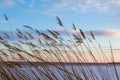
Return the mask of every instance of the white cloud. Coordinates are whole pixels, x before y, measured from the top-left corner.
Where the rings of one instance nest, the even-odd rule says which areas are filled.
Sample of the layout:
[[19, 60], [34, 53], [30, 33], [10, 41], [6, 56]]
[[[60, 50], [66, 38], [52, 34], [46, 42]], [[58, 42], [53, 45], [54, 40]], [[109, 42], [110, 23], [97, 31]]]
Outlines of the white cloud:
[[59, 0], [59, 1], [51, 3], [52, 7], [50, 10], [50, 12], [54, 12], [59, 10], [63, 11], [61, 10], [71, 10], [69, 11], [73, 10], [72, 11], [80, 12], [95, 11], [108, 11], [113, 10], [118, 8], [119, 11], [120, 5], [120, 0]]
[[[42, 2], [43, 6], [44, 4], [46, 8], [47, 5], [47, 8], [50, 8], [45, 12], [50, 13], [54, 13], [58, 11], [66, 11], [81, 12], [96, 11], [96, 12], [101, 11], [106, 11], [119, 10], [120, 8], [120, 0], [56, 0], [58, 1], [52, 0], [40, 0], [42, 1], [36, 0], [31, 0], [31, 1], [28, 6], [30, 7], [34, 7], [34, 6], [36, 2], [38, 3]], [[0, 7], [12, 7], [16, 5], [17, 4], [15, 0], [0, 0]], [[18, 2], [23, 4], [28, 2], [26, 1], [28, 0], [17, 0]], [[44, 9], [44, 6], [43, 7]]]
[[14, 1], [12, 0], [0, 0], [0, 7], [12, 7], [16, 5]]

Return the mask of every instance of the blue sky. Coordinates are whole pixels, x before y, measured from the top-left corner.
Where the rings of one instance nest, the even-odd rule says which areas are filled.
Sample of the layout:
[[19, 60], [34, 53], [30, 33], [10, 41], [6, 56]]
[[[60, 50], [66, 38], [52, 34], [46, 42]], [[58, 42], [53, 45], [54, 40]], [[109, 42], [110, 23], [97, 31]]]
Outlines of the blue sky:
[[72, 28], [72, 24], [73, 22], [76, 26], [76, 27], [81, 29], [85, 31], [87, 31], [91, 30], [95, 32], [95, 34], [102, 37], [101, 41], [102, 41], [106, 40], [104, 37], [108, 37], [107, 38], [108, 41], [110, 39], [115, 45], [120, 46], [117, 44], [120, 44], [120, 14], [120, 0], [0, 0], [0, 27], [3, 27], [1, 28], [0, 29], [2, 31], [8, 31], [9, 29], [8, 24], [9, 23], [4, 20], [4, 15], [3, 17], [4, 12], [9, 18], [9, 21], [13, 31], [17, 28], [24, 30], [23, 29], [22, 25], [29, 25], [40, 30], [51, 29], [57, 29], [59, 28], [56, 20], [56, 16], [59, 16], [63, 22], [65, 27], [70, 30]]

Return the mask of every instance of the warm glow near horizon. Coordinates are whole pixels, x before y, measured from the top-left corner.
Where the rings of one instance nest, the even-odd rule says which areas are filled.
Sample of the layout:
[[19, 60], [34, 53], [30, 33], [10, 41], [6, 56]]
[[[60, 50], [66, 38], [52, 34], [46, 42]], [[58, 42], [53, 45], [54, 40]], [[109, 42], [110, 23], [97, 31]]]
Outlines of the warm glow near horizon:
[[[82, 54], [76, 52], [75, 54], [70, 52], [67, 53], [67, 54], [63, 52], [59, 54], [57, 53], [53, 54], [49, 53], [43, 54], [39, 54], [39, 58], [38, 55], [32, 54], [34, 57], [28, 56], [27, 54], [21, 53], [21, 54], [24, 58], [24, 59], [19, 57], [17, 54], [12, 54], [12, 57], [11, 55], [7, 57], [1, 55], [1, 59], [2, 57], [4, 61], [19, 61], [17, 62], [21, 61], [26, 61], [27, 59], [27, 61], [38, 62], [66, 62], [64, 63], [68, 62], [72, 62], [73, 64], [73, 62], [77, 63], [81, 62], [79, 63], [106, 63], [113, 62], [113, 58], [114, 58], [114, 62], [120, 62], [120, 58], [119, 57], [120, 55], [118, 51], [114, 51], [113, 49], [113, 57], [111, 53], [110, 54], [110, 49], [108, 52], [108, 49], [106, 53], [105, 51], [103, 56], [103, 53], [96, 53], [96, 51], [94, 52], [93, 50], [93, 56], [89, 53], [88, 52], [84, 53], [80, 53]], [[54, 56], [56, 55], [59, 57]], [[93, 57], [94, 55], [94, 59]]]

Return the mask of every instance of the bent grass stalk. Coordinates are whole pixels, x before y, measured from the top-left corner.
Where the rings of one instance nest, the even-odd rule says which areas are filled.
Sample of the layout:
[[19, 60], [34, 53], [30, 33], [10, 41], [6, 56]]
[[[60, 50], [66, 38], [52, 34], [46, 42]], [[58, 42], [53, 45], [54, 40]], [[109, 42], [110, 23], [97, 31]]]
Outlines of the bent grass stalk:
[[[65, 29], [65, 32], [62, 32], [62, 34], [66, 34], [67, 38], [68, 36], [68, 42], [61, 34], [61, 33], [55, 30], [46, 30], [49, 34], [40, 31], [36, 29], [34, 29], [30, 26], [26, 25], [24, 25], [24, 27], [34, 32], [33, 33], [20, 31], [19, 29], [16, 29], [17, 33], [15, 35], [19, 38], [18, 42], [14, 42], [14, 38], [13, 40], [13, 44], [17, 45], [15, 46], [13, 45], [8, 42], [4, 41], [4, 39], [0, 39], [0, 43], [3, 47], [4, 45], [5, 51], [0, 49], [0, 54], [2, 54], [0, 57], [1, 58], [1, 62], [0, 67], [1, 67], [0, 72], [0, 79], [15, 80], [19, 79], [22, 80], [44, 80], [42, 79], [51, 80], [61, 80], [59, 79], [68, 80], [109, 80], [113, 78], [117, 80], [119, 80], [119, 75], [116, 66], [114, 62], [114, 57], [111, 44], [110, 42], [110, 46], [112, 58], [111, 59], [113, 67], [110, 70], [112, 70], [114, 75], [116, 75], [111, 78], [109, 70], [108, 66], [103, 67], [99, 64], [94, 67], [96, 71], [90, 66], [92, 64], [96, 64], [99, 62], [96, 57], [94, 53], [95, 51], [98, 52], [102, 54], [104, 58], [101, 59], [106, 59], [106, 61], [109, 61], [105, 55], [105, 54], [102, 49], [102, 48], [98, 43], [92, 31], [90, 32], [92, 39], [85, 35], [85, 34], [81, 29], [77, 29], [75, 25], [72, 23], [73, 28], [76, 32], [77, 33], [70, 34], [63, 24], [59, 17], [56, 17], [59, 25]], [[97, 42], [96, 43], [99, 47], [94, 50], [90, 49], [92, 48], [90, 47], [95, 45], [91, 42], [95, 40]], [[10, 61], [10, 55], [15, 58], [17, 59], [12, 61], [17, 61], [19, 62], [14, 62]], [[9, 39], [10, 36], [6, 33], [3, 34]], [[5, 20], [7, 20], [8, 22], [8, 17], [4, 14]], [[76, 68], [73, 64], [75, 64], [79, 63]], [[93, 63], [90, 62], [88, 58], [90, 58]], [[23, 64], [19, 61], [23, 62], [26, 67], [22, 65]], [[27, 46], [28, 50], [24, 48]], [[67, 62], [68, 66], [65, 64]], [[37, 64], [34, 62], [38, 62]], [[76, 31], [79, 30], [79, 32]], [[7, 61], [4, 60], [8, 59], [7, 60]]]

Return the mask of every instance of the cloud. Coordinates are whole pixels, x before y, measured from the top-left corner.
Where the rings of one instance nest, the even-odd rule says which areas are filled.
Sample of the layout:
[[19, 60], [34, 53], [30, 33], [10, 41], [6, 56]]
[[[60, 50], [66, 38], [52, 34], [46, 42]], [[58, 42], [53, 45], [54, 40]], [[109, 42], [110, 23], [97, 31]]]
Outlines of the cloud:
[[[92, 32], [96, 35], [94, 36], [102, 37], [106, 37], [104, 36], [109, 37], [120, 37], [120, 30], [118, 29], [108, 29], [104, 30], [96, 30]], [[66, 31], [72, 34], [76, 33], [80, 33], [79, 32], [78, 28], [76, 31], [72, 29], [68, 30], [64, 30], [63, 28], [60, 28], [56, 30], [59, 32], [63, 33], [67, 32]], [[89, 36], [90, 35], [90, 31], [84, 31], [85, 34]]]
[[120, 37], [120, 30], [116, 29], [109, 29], [105, 31], [105, 33], [113, 37]]
[[[0, 0], [0, 7], [3, 8], [7, 7], [8, 8], [8, 7], [14, 7], [14, 6], [17, 6], [17, 4], [22, 3], [22, 4], [28, 3], [26, 0], [17, 0], [17, 2], [15, 0]], [[36, 0], [31, 0], [30, 4], [29, 4], [29, 7], [33, 7], [35, 2], [36, 2]], [[18, 3], [17, 3], [18, 2]]]
[[[56, 0], [58, 1], [54, 0], [40, 0], [42, 1], [36, 0], [31, 0], [29, 4], [29, 2], [26, 1], [28, 0], [17, 0], [17, 2], [14, 0], [0, 0], [0, 7], [13, 7], [18, 4], [20, 3], [24, 4], [24, 3], [28, 3], [29, 5], [27, 6], [32, 7], [36, 6], [35, 5], [35, 3], [39, 3], [40, 5], [38, 6], [43, 7], [44, 10], [42, 11], [47, 11], [45, 12], [49, 14], [50, 12], [51, 14], [56, 13], [60, 11], [68, 11], [79, 12], [77, 13], [81, 12], [85, 12], [94, 11], [99, 12], [99, 11], [103, 12], [103, 11], [107, 12], [105, 11], [119, 10], [120, 8], [120, 0]], [[18, 1], [19, 3], [17, 3]]]
[[16, 5], [14, 1], [12, 0], [0, 0], [0, 6], [1, 8], [6, 7], [12, 7]]
[[80, 1], [76, 0], [59, 0], [59, 1], [51, 3], [52, 7], [50, 10], [50, 12], [55, 12], [59, 10], [64, 11], [62, 10], [73, 11], [80, 12], [95, 11], [108, 11], [112, 10], [117, 9], [119, 10], [120, 6], [120, 0], [78, 0]]
[[[93, 31], [94, 35], [97, 37], [114, 37], [112, 38], [116, 37], [120, 38], [120, 30], [116, 29], [107, 29], [105, 30], [97, 30]], [[64, 28], [60, 28], [55, 30], [60, 34], [61, 34], [62, 37], [68, 36], [66, 35], [66, 31], [70, 34], [80, 34], [79, 30], [76, 30], [76, 31], [72, 29], [67, 30], [63, 29]], [[11, 37], [11, 32], [9, 31], [0, 31], [0, 36], [4, 38], [5, 40], [6, 38], [7, 37], [3, 34], [6, 33]], [[34, 39], [38, 39], [38, 37], [41, 37], [31, 31], [25, 31], [26, 32], [32, 33], [32, 34], [34, 37]], [[17, 32], [18, 31], [12, 32], [14, 33], [13, 37], [14, 35], [15, 40], [19, 40], [21, 38], [18, 38], [17, 34], [16, 36]], [[47, 30], [45, 31], [41, 31], [40, 29], [40, 32], [42, 32], [51, 36], [51, 35]], [[90, 36], [90, 31], [82, 31], [88, 36]], [[24, 40], [24, 39], [23, 38], [23, 40]], [[31, 40], [32, 40], [32, 39], [31, 38]], [[24, 31], [23, 31], [23, 32], [24, 32]]]
[[105, 36], [112, 37], [120, 37], [120, 30], [116, 29], [105, 29], [107, 30], [103, 30], [93, 31], [96, 36], [105, 37]]

